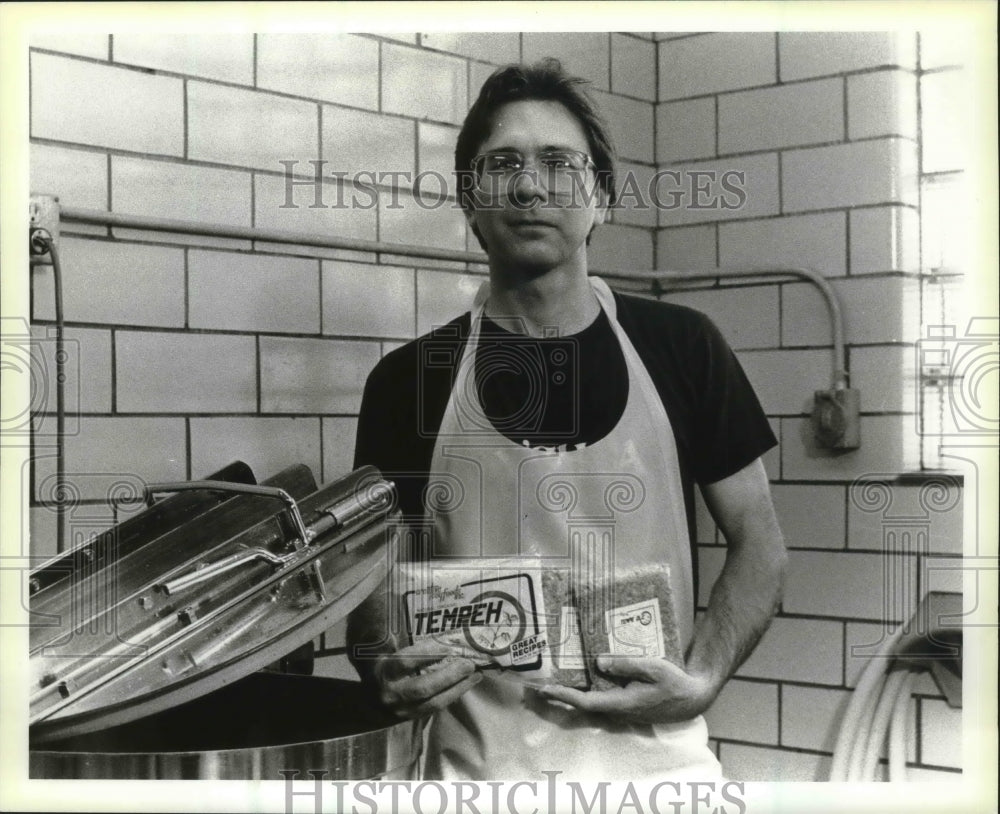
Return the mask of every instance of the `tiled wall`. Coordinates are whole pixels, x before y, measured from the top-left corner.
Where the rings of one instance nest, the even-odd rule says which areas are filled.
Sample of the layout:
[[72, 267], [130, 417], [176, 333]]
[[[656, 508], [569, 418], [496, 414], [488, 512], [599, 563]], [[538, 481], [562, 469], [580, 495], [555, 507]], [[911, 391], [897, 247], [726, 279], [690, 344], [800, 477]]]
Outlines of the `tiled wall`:
[[[737, 210], [625, 207], [594, 235], [590, 267], [604, 271], [793, 265], [813, 267], [829, 278], [844, 307], [852, 383], [862, 391], [863, 447], [841, 456], [815, 449], [807, 423], [812, 394], [830, 381], [829, 318], [812, 287], [750, 276], [666, 294], [711, 314], [736, 349], [783, 444], [765, 459], [792, 556], [786, 602], [772, 629], [707, 717], [727, 775], [741, 780], [825, 778], [837, 724], [862, 661], [850, 649], [879, 639], [883, 619], [882, 550], [901, 517], [928, 527], [928, 547], [887, 560], [918, 595], [926, 590], [930, 555], [960, 556], [961, 506], [923, 511], [919, 485], [894, 487], [892, 508], [873, 513], [849, 488], [857, 476], [874, 473], [890, 478], [917, 467], [913, 370], [917, 316], [911, 297], [919, 271], [916, 102], [921, 65], [917, 36], [877, 34], [434, 34], [404, 35], [122, 35], [36, 38], [31, 55], [31, 174], [33, 191], [59, 195], [64, 206], [469, 250], [478, 248], [454, 207], [416, 208], [404, 188], [399, 208], [384, 184], [363, 208], [312, 207], [314, 188], [297, 186], [289, 209], [281, 161], [294, 161], [305, 182], [317, 158], [331, 171], [448, 171], [460, 118], [495, 64], [553, 54], [593, 83], [627, 169], [644, 189], [657, 170], [744, 171], [747, 197]], [[82, 495], [69, 529], [88, 534], [113, 518], [102, 502], [108, 473], [129, 473], [147, 480], [195, 478], [240, 457], [263, 478], [292, 462], [305, 462], [325, 482], [350, 468], [357, 409], [365, 376], [381, 354], [465, 309], [483, 278], [483, 266], [371, 253], [65, 224], [61, 242], [71, 363], [68, 406], [81, 415], [67, 443], [67, 467]], [[925, 681], [912, 712], [920, 733], [913, 763], [935, 779], [958, 765], [959, 717]], [[38, 435], [31, 519], [34, 554], [54, 553], [55, 519], [38, 488], [54, 470], [53, 449]], [[32, 310], [38, 337], [50, 337], [53, 317], [51, 269], [32, 271]], [[725, 551], [704, 509], [699, 527], [704, 600]], [[337, 199], [332, 181], [321, 190], [326, 205]], [[337, 648], [343, 632], [333, 631], [325, 644]], [[336, 673], [344, 662], [333, 658], [323, 668]]]
[[[921, 485], [892, 485], [890, 507], [869, 506], [851, 485], [856, 478], [872, 474], [887, 479], [919, 468], [915, 383], [915, 346], [920, 318], [917, 293], [920, 270], [918, 175], [921, 143], [917, 117], [918, 80], [929, 65], [915, 35], [876, 33], [723, 33], [658, 37], [657, 167], [747, 172], [747, 203], [742, 209], [660, 212], [655, 264], [664, 270], [807, 265], [828, 277], [843, 307], [852, 385], [861, 390], [862, 448], [839, 455], [815, 448], [808, 421], [813, 389], [827, 386], [830, 371], [829, 320], [817, 290], [802, 283], [723, 279], [713, 286], [666, 295], [710, 314], [733, 344], [781, 440], [781, 451], [766, 458], [777, 510], [791, 552], [786, 594], [779, 618], [707, 716], [727, 774], [752, 780], [826, 778], [839, 722], [864, 659], [853, 653], [854, 646], [879, 641], [884, 624], [904, 621], [928, 587], [960, 591], [959, 581], [937, 582], [935, 553], [954, 564], [962, 549], [961, 505], [956, 484], [948, 504], [920, 504]], [[924, 681], [911, 711], [919, 745], [909, 760], [928, 769], [927, 777], [948, 777], [938, 768], [960, 766], [960, 714], [946, 707], [931, 681]], [[700, 531], [702, 570], [709, 581], [722, 565], [725, 544]], [[911, 524], [926, 530], [927, 545], [893, 546]], [[898, 579], [898, 591], [888, 595], [882, 583], [888, 574]], [[924, 748], [930, 742], [949, 744], [946, 748]]]

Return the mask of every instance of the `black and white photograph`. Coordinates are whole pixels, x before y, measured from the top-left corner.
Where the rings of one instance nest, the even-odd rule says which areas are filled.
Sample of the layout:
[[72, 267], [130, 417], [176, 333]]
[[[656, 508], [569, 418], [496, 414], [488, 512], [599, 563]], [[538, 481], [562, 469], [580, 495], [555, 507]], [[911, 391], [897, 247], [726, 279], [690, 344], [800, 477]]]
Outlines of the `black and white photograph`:
[[4, 810], [366, 812], [640, 813], [997, 810], [997, 481], [1000, 315], [997, 301], [997, 5], [983, 2], [859, 3], [0, 3], [2, 78], [2, 548], [0, 552], [0, 807]]

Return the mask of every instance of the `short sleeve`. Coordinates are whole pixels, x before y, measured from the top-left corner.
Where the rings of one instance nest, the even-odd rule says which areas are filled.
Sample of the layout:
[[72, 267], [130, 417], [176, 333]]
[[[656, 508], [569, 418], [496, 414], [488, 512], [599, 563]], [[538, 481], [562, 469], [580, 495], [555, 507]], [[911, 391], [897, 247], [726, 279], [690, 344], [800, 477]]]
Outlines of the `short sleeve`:
[[713, 483], [734, 474], [777, 445], [777, 441], [753, 388], [735, 355], [718, 329], [709, 318], [699, 314], [698, 326], [694, 334], [693, 356], [698, 359], [694, 370], [700, 379], [694, 388], [698, 404], [695, 412], [692, 443], [692, 464], [696, 480], [702, 484]]

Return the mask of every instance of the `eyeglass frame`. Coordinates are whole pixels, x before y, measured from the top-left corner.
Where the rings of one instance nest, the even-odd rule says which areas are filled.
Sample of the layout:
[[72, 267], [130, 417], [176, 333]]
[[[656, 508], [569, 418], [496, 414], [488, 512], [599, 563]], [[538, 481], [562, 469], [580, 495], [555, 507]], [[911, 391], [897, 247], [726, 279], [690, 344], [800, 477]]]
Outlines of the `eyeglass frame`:
[[[477, 188], [484, 174], [478, 166], [489, 156], [502, 155], [520, 156], [521, 165], [518, 169], [511, 172], [508, 181], [522, 174], [528, 175], [526, 156], [518, 150], [505, 150], [501, 149], [482, 152], [473, 157], [470, 162], [470, 167], [476, 180]], [[567, 148], [554, 148], [541, 151], [535, 154], [533, 164], [537, 165], [542, 157], [546, 155], [565, 155], [569, 154], [582, 157], [584, 165], [582, 169], [572, 171], [585, 173], [588, 169], [592, 168], [597, 171], [597, 165], [592, 156], [583, 151]]]

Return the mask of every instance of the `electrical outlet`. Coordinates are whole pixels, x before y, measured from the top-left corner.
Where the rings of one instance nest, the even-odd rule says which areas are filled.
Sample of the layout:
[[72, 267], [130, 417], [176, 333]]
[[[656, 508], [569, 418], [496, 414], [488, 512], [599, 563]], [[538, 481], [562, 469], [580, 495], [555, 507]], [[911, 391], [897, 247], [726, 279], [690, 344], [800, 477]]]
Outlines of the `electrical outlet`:
[[860, 448], [860, 392], [852, 387], [839, 389], [815, 391], [814, 406], [812, 416], [814, 435], [818, 446], [825, 449], [848, 450]]
[[33, 263], [45, 263], [49, 262], [44, 249], [36, 240], [39, 230], [44, 230], [43, 234], [54, 242], [58, 244], [60, 212], [58, 198], [51, 195], [41, 195], [31, 194], [29, 204], [29, 236]]

